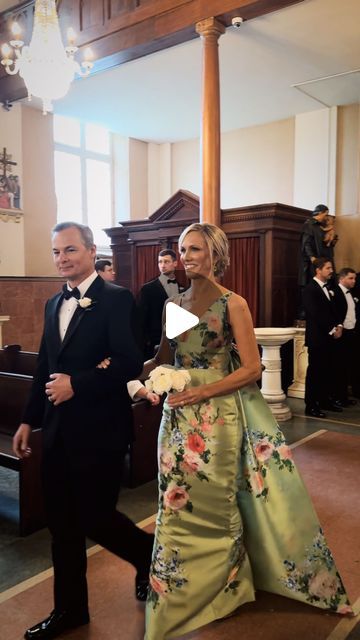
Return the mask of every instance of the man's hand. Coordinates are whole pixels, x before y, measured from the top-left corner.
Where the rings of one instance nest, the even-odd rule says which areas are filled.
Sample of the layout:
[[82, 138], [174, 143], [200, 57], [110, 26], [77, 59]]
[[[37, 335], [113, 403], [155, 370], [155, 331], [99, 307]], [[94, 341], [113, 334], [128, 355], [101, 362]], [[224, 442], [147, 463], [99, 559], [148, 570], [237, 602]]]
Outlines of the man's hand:
[[20, 458], [26, 458], [30, 456], [32, 452], [29, 446], [29, 440], [31, 432], [31, 426], [25, 423], [21, 423], [13, 438], [13, 450], [15, 454]]
[[74, 392], [71, 385], [71, 379], [69, 375], [61, 373], [55, 373], [50, 375], [51, 382], [46, 383], [45, 388], [45, 392], [47, 395], [49, 400], [56, 406], [70, 399], [74, 396]]
[[337, 326], [333, 334], [334, 339], [338, 339], [341, 338], [343, 331], [343, 327], [341, 326]]
[[146, 399], [150, 402], [152, 406], [155, 406], [159, 404], [160, 400], [160, 396], [158, 394], [149, 391], [146, 395]]

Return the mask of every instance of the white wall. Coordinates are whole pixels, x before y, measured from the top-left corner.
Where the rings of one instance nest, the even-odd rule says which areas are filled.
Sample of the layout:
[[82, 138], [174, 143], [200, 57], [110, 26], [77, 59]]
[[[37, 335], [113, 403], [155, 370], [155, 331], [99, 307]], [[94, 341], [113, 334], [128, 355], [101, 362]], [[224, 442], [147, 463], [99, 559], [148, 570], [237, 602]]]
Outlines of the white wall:
[[142, 219], [148, 216], [148, 154], [147, 143], [142, 141], [129, 138], [129, 166], [130, 188], [130, 205], [131, 219]]
[[161, 144], [149, 143], [148, 146], [148, 211], [150, 215], [162, 204], [168, 200], [173, 194], [171, 182], [171, 143], [165, 143]]
[[294, 119], [287, 119], [258, 126], [225, 133], [221, 136], [221, 208], [228, 208], [266, 203], [278, 202], [286, 204], [293, 204], [294, 143]]
[[112, 138], [113, 144], [113, 174], [114, 196], [114, 209], [115, 225], [120, 221], [129, 220], [131, 215], [130, 202], [130, 192], [129, 185], [130, 181], [129, 172], [129, 138], [114, 133]]
[[[221, 137], [221, 208], [229, 208], [271, 202], [279, 202], [292, 204], [293, 198], [294, 136], [294, 118], [225, 133]], [[199, 139], [172, 144], [171, 160], [172, 164], [172, 194], [182, 188], [199, 195], [201, 187], [200, 182], [200, 160]]]
[[336, 161], [336, 108], [324, 109], [298, 115], [295, 119], [295, 153], [294, 176], [294, 206], [312, 209], [318, 204], [322, 203], [327, 205], [332, 213], [335, 209]]
[[185, 141], [171, 144], [171, 190], [173, 194], [182, 189], [187, 190], [197, 195], [200, 195], [200, 158], [199, 139]]

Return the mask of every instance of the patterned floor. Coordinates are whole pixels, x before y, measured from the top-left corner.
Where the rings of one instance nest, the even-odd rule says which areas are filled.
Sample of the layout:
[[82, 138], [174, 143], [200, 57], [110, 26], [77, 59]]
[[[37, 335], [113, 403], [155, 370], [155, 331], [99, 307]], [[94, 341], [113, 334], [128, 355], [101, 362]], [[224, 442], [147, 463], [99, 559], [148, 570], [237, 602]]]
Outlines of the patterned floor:
[[[354, 429], [349, 433], [344, 433], [340, 424], [336, 430], [323, 428], [322, 422], [316, 421], [313, 428], [304, 420], [292, 424], [293, 453], [315, 505], [344, 581], [354, 601], [360, 599], [360, 515], [358, 508], [358, 480], [360, 468], [360, 430]], [[235, 616], [209, 625], [200, 630], [183, 636], [182, 640], [287, 640], [360, 640], [360, 617], [343, 618], [281, 597], [259, 592], [256, 602], [241, 607]], [[91, 624], [69, 632], [62, 637], [74, 640], [142, 640], [144, 631], [143, 606], [135, 601], [133, 594], [134, 570], [99, 547], [90, 550], [89, 575], [91, 614]], [[48, 614], [51, 608], [51, 571], [48, 570], [0, 594], [0, 619], [1, 637], [7, 640], [16, 640], [21, 637], [25, 628]], [[295, 438], [295, 432], [307, 430], [310, 437]], [[16, 561], [21, 562], [21, 552]]]

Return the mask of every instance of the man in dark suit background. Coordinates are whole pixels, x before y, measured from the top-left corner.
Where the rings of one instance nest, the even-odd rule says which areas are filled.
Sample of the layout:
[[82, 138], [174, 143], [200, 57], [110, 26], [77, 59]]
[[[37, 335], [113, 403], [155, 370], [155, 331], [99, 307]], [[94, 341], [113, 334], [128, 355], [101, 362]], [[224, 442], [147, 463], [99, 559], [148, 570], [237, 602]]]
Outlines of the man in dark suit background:
[[[58, 224], [53, 230], [52, 240], [54, 261], [61, 276], [68, 280], [62, 292], [50, 299], [46, 304], [44, 329], [34, 381], [22, 423], [14, 437], [14, 451], [20, 457], [31, 455], [30, 440], [31, 427], [43, 426], [43, 472], [44, 498], [48, 524], [52, 537], [52, 553], [54, 568], [54, 610], [47, 619], [26, 631], [25, 638], [32, 639], [54, 638], [66, 629], [89, 622], [87, 591], [85, 535], [132, 564], [136, 569], [136, 597], [145, 600], [153, 540], [153, 536], [144, 532], [115, 508], [119, 491], [123, 461], [131, 436], [131, 417], [126, 382], [136, 377], [142, 370], [142, 357], [132, 333], [136, 322], [134, 299], [128, 290], [104, 281], [94, 271], [95, 247], [91, 229], [72, 222]], [[110, 365], [104, 369], [97, 366], [105, 358], [111, 356]]]
[[340, 320], [343, 325], [343, 330], [341, 338], [336, 342], [337, 370], [337, 378], [338, 398], [342, 406], [347, 407], [357, 402], [348, 398], [348, 387], [351, 386], [353, 393], [358, 383], [359, 371], [357, 335], [360, 311], [359, 300], [353, 293], [356, 282], [356, 271], [350, 267], [346, 267], [341, 269], [338, 275], [339, 284], [335, 289], [334, 301], [339, 315]]
[[160, 273], [159, 277], [144, 284], [141, 289], [139, 295], [139, 306], [142, 330], [144, 339], [144, 353], [145, 359], [153, 358], [154, 353], [154, 347], [160, 343], [162, 331], [162, 315], [164, 304], [167, 299], [180, 293], [183, 289], [176, 280], [175, 273], [177, 266], [177, 257], [175, 252], [170, 249], [165, 249], [159, 252], [158, 261], [158, 265]]
[[316, 417], [327, 417], [321, 409], [326, 409], [337, 412], [342, 412], [341, 407], [335, 398], [336, 391], [333, 384], [334, 374], [334, 342], [341, 337], [343, 328], [334, 302], [334, 292], [326, 287], [333, 274], [332, 263], [325, 258], [319, 258], [314, 261], [315, 276], [303, 290], [303, 302], [306, 320], [305, 343], [308, 348], [308, 365], [305, 386], [305, 414]]

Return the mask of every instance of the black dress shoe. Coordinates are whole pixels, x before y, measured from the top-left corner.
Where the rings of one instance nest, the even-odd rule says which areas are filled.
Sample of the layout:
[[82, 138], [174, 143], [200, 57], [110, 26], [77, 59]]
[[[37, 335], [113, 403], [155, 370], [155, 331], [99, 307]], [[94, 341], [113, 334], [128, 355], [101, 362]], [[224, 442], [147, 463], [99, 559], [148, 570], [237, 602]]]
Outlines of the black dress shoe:
[[353, 399], [348, 399], [344, 400], [338, 401], [341, 407], [348, 407], [357, 405], [357, 401]]
[[80, 614], [73, 614], [66, 611], [62, 611], [60, 612], [55, 610], [51, 612], [50, 616], [32, 627], [25, 632], [24, 637], [27, 640], [46, 640], [57, 637], [59, 635], [64, 631], [71, 628], [86, 624], [89, 622], [89, 616], [87, 612]]
[[306, 408], [305, 411], [305, 415], [313, 417], [322, 418], [326, 418], [326, 414], [323, 412], [322, 412], [320, 408]]
[[322, 408], [332, 412], [339, 412], [337, 413], [343, 412], [343, 408], [342, 407], [338, 401], [332, 401], [322, 405]]
[[148, 576], [144, 577], [138, 574], [137, 573], [135, 580], [135, 593], [136, 599], [144, 603], [147, 599], [149, 584], [149, 578]]

